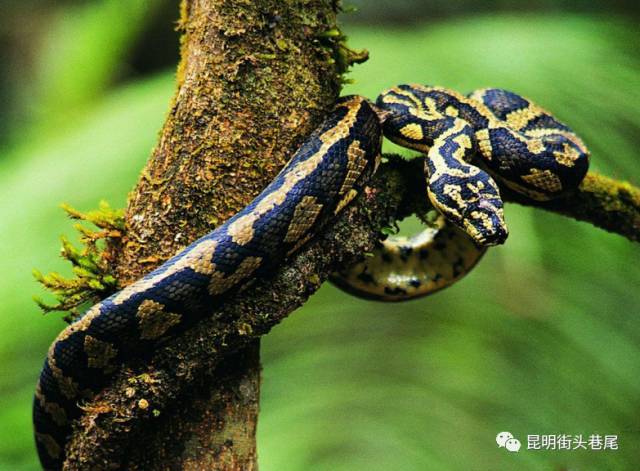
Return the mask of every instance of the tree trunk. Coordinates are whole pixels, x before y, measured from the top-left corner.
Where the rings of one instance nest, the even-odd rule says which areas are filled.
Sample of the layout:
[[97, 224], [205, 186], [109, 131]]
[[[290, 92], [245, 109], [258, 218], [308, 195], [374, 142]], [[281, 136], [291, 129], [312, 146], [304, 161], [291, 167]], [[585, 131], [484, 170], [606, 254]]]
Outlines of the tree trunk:
[[[177, 91], [156, 147], [130, 199], [126, 215], [127, 229], [120, 251], [114, 254], [116, 274], [123, 286], [133, 281], [246, 206], [276, 175], [293, 151], [319, 122], [339, 93], [340, 78], [334, 61], [332, 45], [318, 39], [319, 34], [336, 28], [337, 5], [332, 1], [230, 0], [183, 0], [179, 27], [183, 30]], [[249, 346], [225, 360], [216, 370], [202, 379], [181, 405], [175, 405], [153, 429], [142, 434], [130, 447], [126, 467], [143, 469], [255, 469], [257, 456], [255, 440], [260, 386], [259, 342], [256, 338]]]

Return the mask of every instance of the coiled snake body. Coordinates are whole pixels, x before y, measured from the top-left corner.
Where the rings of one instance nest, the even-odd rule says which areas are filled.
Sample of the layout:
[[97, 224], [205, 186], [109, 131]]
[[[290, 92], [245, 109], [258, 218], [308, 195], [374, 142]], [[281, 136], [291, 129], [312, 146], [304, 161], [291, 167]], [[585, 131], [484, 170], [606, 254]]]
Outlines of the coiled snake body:
[[535, 200], [547, 200], [563, 196], [576, 189], [588, 171], [589, 153], [580, 138], [548, 112], [517, 94], [501, 89], [482, 89], [465, 96], [451, 90], [414, 84], [397, 86], [384, 92], [378, 97], [377, 106], [389, 114], [383, 125], [384, 136], [401, 145], [426, 154], [425, 169], [428, 196], [434, 207], [442, 215], [435, 229], [428, 229], [411, 239], [389, 238], [365, 261], [340, 273], [333, 281], [348, 292], [363, 297], [388, 301], [398, 301], [426, 295], [450, 285], [468, 273], [483, 255], [487, 246], [503, 243], [508, 234], [503, 214], [503, 206], [494, 178], [515, 191]]
[[[59, 335], [50, 348], [35, 392], [33, 416], [38, 453], [44, 469], [61, 469], [72, 422], [81, 415], [80, 403], [90, 399], [107, 383], [121, 362], [201, 317], [230, 293], [270, 271], [282, 260], [294, 253], [358, 195], [379, 164], [382, 132], [397, 143], [427, 153], [426, 166], [429, 199], [443, 216], [439, 228], [430, 228], [416, 238], [402, 242], [385, 241], [371, 259], [342, 274], [339, 285], [361, 296], [395, 300], [424, 295], [453, 283], [471, 269], [488, 245], [504, 242], [507, 233], [497, 186], [487, 172], [516, 190], [535, 198], [552, 198], [575, 188], [587, 171], [587, 153], [582, 143], [569, 129], [521, 97], [499, 90], [480, 91], [467, 98], [451, 91], [414, 85], [396, 87], [380, 95], [376, 107], [360, 96], [343, 97], [320, 127], [308, 138], [277, 177], [253, 202], [224, 224], [197, 241], [141, 279], [94, 306]], [[479, 158], [486, 171], [471, 163]]]

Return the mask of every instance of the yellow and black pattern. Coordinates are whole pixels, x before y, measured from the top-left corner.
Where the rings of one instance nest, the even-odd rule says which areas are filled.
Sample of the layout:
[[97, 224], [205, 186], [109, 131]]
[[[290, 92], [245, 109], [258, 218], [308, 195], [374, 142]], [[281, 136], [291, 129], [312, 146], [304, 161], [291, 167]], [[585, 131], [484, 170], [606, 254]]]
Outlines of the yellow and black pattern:
[[428, 196], [434, 207], [448, 220], [438, 232], [430, 229], [411, 239], [390, 239], [381, 243], [371, 256], [355, 267], [334, 277], [334, 283], [348, 292], [362, 297], [388, 301], [409, 299], [430, 294], [458, 280], [472, 268], [488, 246], [503, 243], [508, 234], [503, 212], [503, 205], [494, 177], [515, 191], [537, 200], [545, 200], [560, 197], [577, 188], [588, 170], [589, 154], [580, 138], [546, 111], [519, 95], [500, 89], [485, 89], [476, 91], [467, 96], [444, 88], [419, 85], [400, 85], [384, 92], [378, 97], [377, 105], [386, 116], [383, 126], [384, 136], [399, 144], [426, 154], [425, 169]]
[[480, 245], [494, 245], [504, 242], [507, 235], [498, 188], [493, 178], [500, 180], [513, 189], [535, 199], [546, 200], [561, 196], [575, 189], [584, 177], [588, 168], [588, 151], [580, 139], [565, 125], [556, 120], [546, 111], [519, 95], [500, 89], [485, 89], [474, 92], [468, 97], [444, 88], [418, 85], [399, 85], [379, 95], [377, 105], [392, 116], [384, 122], [384, 135], [393, 141], [427, 154], [425, 169], [428, 180], [428, 195], [434, 206], [452, 222], [462, 228]]
[[80, 414], [80, 403], [93, 397], [106, 383], [119, 365], [126, 359], [153, 348], [155, 343], [207, 314], [224, 296], [269, 271], [308, 240], [358, 193], [377, 166], [380, 158], [381, 130], [379, 119], [371, 104], [364, 98], [354, 96], [341, 99], [327, 119], [305, 142], [274, 181], [249, 205], [226, 223], [188, 247], [148, 275], [89, 309], [80, 319], [66, 328], [51, 345], [36, 390], [33, 413], [36, 443], [41, 462], [45, 469], [61, 469], [65, 456], [65, 447], [72, 423]]
[[156, 343], [201, 318], [228, 295], [268, 272], [306, 243], [356, 197], [379, 164], [382, 132], [391, 140], [427, 154], [425, 168], [429, 199], [442, 216], [438, 225], [411, 239], [383, 241], [372, 258], [333, 278], [339, 286], [359, 296], [385, 300], [401, 300], [425, 295], [450, 285], [471, 270], [488, 246], [504, 242], [507, 233], [500, 196], [493, 176], [523, 194], [542, 200], [560, 196], [575, 188], [587, 172], [588, 154], [582, 142], [567, 128], [543, 110], [515, 94], [497, 89], [480, 90], [467, 97], [446, 89], [403, 84], [380, 95], [376, 107], [360, 96], [343, 97], [321, 126], [304, 143], [277, 177], [254, 201], [226, 223], [194, 243], [143, 278], [90, 308], [80, 319], [66, 328], [51, 345], [36, 388], [33, 411], [36, 445], [44, 469], [60, 470], [65, 458], [65, 448], [73, 421], [80, 416], [80, 403], [91, 399], [108, 381], [124, 360], [152, 350]]

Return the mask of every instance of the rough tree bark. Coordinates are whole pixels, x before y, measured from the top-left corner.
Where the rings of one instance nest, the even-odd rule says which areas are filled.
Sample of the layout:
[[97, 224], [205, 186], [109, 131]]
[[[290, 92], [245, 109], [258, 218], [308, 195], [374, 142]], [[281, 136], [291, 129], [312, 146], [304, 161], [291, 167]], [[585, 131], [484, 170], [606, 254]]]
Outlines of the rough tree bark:
[[[334, 60], [342, 45], [317, 39], [335, 28], [336, 2], [317, 0], [183, 0], [181, 26], [184, 31], [181, 63], [178, 73], [178, 90], [157, 146], [132, 196], [127, 211], [127, 232], [121, 246], [112, 248], [119, 279], [123, 285], [139, 277], [182, 247], [238, 211], [270, 181], [292, 151], [319, 120], [338, 94], [340, 60]], [[420, 159], [408, 162], [391, 155], [370, 183], [370, 189], [300, 253], [268, 279], [257, 281], [250, 289], [231, 297], [224, 305], [213, 309], [212, 316], [160, 348], [147, 363], [129, 363], [106, 390], [88, 405], [69, 445], [66, 469], [254, 469], [256, 465], [255, 433], [259, 387], [258, 339], [301, 304], [338, 268], [356, 261], [373, 246], [381, 228], [410, 213], [427, 210]], [[538, 206], [599, 225], [634, 240], [640, 240], [640, 189], [595, 175], [589, 175], [577, 193], [567, 199]], [[525, 204], [533, 203], [506, 192], [509, 199]]]
[[[179, 28], [183, 31], [180, 63], [177, 76], [177, 91], [158, 143], [130, 198], [126, 214], [126, 233], [119, 246], [111, 248], [115, 272], [121, 287], [133, 281], [197, 238], [208, 232], [249, 203], [274, 177], [303, 138], [314, 128], [338, 95], [340, 86], [339, 63], [334, 59], [339, 45], [334, 39], [322, 39], [323, 33], [336, 30], [337, 2], [328, 0], [285, 1], [277, 0], [183, 0]], [[205, 376], [185, 401], [185, 407], [177, 406], [165, 420], [158, 420], [159, 433], [147, 432], [136, 439], [145, 447], [134, 446], [122, 452], [128, 455], [126, 465], [131, 468], [252, 469], [256, 467], [255, 437], [260, 384], [259, 341], [256, 337], [248, 346], [226, 360], [213, 372]], [[73, 469], [123, 464], [117, 452], [112, 456], [89, 457], [81, 442], [70, 449], [68, 468]]]

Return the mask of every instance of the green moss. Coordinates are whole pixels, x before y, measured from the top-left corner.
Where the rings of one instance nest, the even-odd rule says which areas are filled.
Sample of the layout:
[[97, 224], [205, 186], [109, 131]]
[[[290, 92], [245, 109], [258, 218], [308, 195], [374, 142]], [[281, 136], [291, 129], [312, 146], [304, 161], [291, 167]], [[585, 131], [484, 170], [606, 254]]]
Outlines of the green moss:
[[34, 300], [44, 312], [59, 311], [68, 313], [65, 319], [70, 322], [79, 315], [81, 307], [88, 303], [93, 303], [115, 292], [117, 288], [117, 281], [112, 272], [110, 260], [106, 248], [108, 244], [113, 244], [121, 238], [124, 228], [123, 210], [114, 210], [103, 200], [98, 209], [83, 213], [65, 204], [61, 205], [71, 219], [88, 222], [94, 227], [88, 227], [80, 223], [73, 225], [80, 237], [80, 247], [74, 246], [67, 237], [62, 236], [61, 256], [70, 262], [72, 266], [73, 277], [67, 278], [56, 272], [43, 274], [38, 270], [33, 270], [34, 278], [55, 296], [55, 303], [47, 303], [37, 296]]

